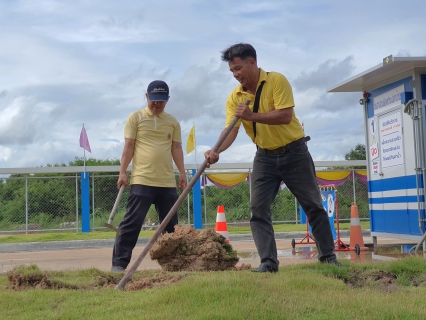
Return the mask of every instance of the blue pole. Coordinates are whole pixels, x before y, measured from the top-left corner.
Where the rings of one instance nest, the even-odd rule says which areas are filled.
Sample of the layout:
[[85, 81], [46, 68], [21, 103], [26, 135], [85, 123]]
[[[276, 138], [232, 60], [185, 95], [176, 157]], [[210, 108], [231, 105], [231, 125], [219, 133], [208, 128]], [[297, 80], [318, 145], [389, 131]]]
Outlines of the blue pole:
[[[198, 178], [197, 182], [194, 184], [193, 189], [193, 201], [194, 221], [194, 228], [197, 229], [202, 229], [202, 219], [201, 198], [201, 187], [200, 178]], [[192, 175], [195, 176], [196, 172], [195, 168], [192, 171]]]
[[81, 197], [82, 219], [82, 232], [89, 232], [91, 231], [90, 226], [90, 198], [89, 177], [89, 172], [81, 172]]

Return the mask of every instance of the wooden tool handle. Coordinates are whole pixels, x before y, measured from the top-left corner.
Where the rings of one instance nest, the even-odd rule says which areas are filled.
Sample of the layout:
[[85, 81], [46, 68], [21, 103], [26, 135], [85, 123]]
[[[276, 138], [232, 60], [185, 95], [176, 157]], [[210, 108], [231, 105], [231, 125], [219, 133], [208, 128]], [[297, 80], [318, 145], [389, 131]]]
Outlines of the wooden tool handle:
[[122, 184], [120, 188], [114, 205], [109, 218], [108, 223], [108, 224], [112, 224], [112, 222], [116, 213], [117, 210], [122, 197], [122, 196], [124, 189], [124, 184]]

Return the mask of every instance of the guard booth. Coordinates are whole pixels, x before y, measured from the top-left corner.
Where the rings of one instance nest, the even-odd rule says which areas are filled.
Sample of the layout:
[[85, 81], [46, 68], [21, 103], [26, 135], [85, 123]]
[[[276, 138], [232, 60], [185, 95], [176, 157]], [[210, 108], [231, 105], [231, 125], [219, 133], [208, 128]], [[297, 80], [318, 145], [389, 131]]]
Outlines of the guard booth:
[[364, 114], [367, 160], [367, 172], [371, 235], [374, 245], [381, 237], [420, 241], [424, 241], [425, 225], [425, 130], [426, 72], [426, 57], [399, 57], [387, 56], [380, 64], [337, 85], [327, 90], [327, 92], [360, 92], [360, 98], [359, 102], [362, 106]]

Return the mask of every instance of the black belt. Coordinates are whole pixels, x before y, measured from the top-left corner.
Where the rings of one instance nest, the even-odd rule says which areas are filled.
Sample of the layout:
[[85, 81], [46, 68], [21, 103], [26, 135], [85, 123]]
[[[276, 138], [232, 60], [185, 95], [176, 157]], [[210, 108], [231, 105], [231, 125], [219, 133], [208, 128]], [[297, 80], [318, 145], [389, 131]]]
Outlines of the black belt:
[[304, 144], [310, 140], [310, 136], [307, 136], [292, 142], [286, 145], [275, 149], [269, 150], [270, 149], [265, 149], [258, 147], [258, 151], [259, 150], [266, 154], [281, 154], [287, 152], [300, 146]]

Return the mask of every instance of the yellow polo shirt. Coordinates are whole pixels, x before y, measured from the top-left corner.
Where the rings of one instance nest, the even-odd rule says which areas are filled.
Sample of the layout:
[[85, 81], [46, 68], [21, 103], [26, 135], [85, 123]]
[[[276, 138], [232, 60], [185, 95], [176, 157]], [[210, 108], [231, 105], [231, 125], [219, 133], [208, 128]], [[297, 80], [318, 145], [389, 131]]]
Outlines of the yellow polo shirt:
[[[255, 144], [264, 149], [274, 149], [282, 146], [304, 137], [304, 132], [297, 118], [293, 109], [292, 121], [288, 124], [276, 125], [271, 125], [256, 123], [256, 137], [254, 137], [253, 126], [253, 122], [246, 120], [239, 120], [236, 125], [238, 128], [242, 123], [247, 134]], [[270, 72], [267, 74], [264, 70], [260, 69], [260, 76], [257, 88], [264, 79], [265, 80], [260, 99], [258, 113], [266, 113], [274, 110], [294, 107], [294, 100], [291, 86], [285, 76], [277, 72]], [[251, 100], [249, 106], [252, 111], [255, 98], [255, 95], [245, 92], [240, 83], [231, 93], [228, 97], [226, 105], [226, 128], [231, 123], [235, 116], [235, 111], [239, 103], [243, 103], [247, 100]]]
[[172, 141], [181, 142], [181, 128], [179, 123], [176, 118], [164, 111], [158, 115], [154, 115], [148, 107], [132, 113], [131, 113], [126, 122], [124, 132], [124, 137], [127, 138], [135, 139], [135, 148], [132, 163], [132, 171], [130, 184], [140, 184], [149, 186], [164, 187], [176, 187], [175, 173], [173, 168], [172, 147]]

